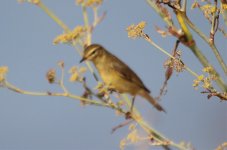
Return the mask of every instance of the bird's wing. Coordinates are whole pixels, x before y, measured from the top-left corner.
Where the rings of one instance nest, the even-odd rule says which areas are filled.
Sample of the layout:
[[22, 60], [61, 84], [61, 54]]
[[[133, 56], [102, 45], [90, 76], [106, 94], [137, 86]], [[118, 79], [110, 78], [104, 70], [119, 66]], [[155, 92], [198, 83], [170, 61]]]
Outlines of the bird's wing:
[[[114, 59], [111, 62], [111, 67], [117, 72], [118, 72], [121, 77], [130, 82], [132, 82], [136, 84], [140, 87], [144, 89], [145, 90], [150, 93], [149, 89], [145, 87], [145, 86], [142, 81], [132, 69], [119, 59], [115, 56], [113, 55], [112, 59]], [[115, 62], [120, 62], [118, 63], [113, 63]]]

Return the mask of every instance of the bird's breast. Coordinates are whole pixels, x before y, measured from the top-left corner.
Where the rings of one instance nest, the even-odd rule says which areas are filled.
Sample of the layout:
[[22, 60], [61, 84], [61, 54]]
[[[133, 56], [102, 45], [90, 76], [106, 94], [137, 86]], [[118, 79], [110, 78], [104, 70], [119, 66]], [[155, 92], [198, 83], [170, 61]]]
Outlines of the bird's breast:
[[96, 64], [96, 67], [104, 83], [108, 86], [112, 85], [110, 84], [114, 84], [115, 85], [116, 84], [116, 80], [117, 76], [115, 74], [113, 68], [112, 70], [108, 63], [98, 63], [100, 64]]
[[121, 93], [129, 93], [133, 95], [136, 95], [137, 91], [141, 88], [134, 83], [124, 78], [116, 68], [113, 68], [112, 63], [114, 62], [108, 61], [112, 59], [106, 59], [105, 57], [101, 59], [98, 60], [100, 61], [94, 62], [94, 63], [98, 71], [100, 76], [105, 84], [111, 89], [115, 90]]
[[97, 69], [103, 81], [109, 88], [117, 91], [121, 93], [131, 93], [129, 94], [135, 95], [138, 89], [138, 88], [134, 83], [130, 83], [120, 76], [119, 76], [118, 72], [115, 71], [117, 70], [113, 70], [110, 66], [108, 66], [109, 64], [104, 65], [106, 66], [96, 66]]
[[109, 85], [113, 82], [114, 78], [113, 72], [108, 68], [104, 67], [99, 69], [99, 73], [102, 79], [106, 85]]

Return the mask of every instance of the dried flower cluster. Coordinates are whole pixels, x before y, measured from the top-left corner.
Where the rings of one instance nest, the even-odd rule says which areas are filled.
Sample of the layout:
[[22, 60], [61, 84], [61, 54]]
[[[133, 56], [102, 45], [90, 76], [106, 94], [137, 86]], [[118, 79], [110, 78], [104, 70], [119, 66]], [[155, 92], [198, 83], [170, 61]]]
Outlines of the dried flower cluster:
[[209, 3], [201, 6], [198, 1], [195, 1], [193, 4], [192, 2], [191, 9], [200, 8], [202, 10], [206, 17], [208, 17], [208, 16], [213, 14], [213, 12], [214, 14], [216, 10], [215, 6]]
[[53, 41], [54, 44], [65, 43], [70, 43], [74, 40], [81, 38], [84, 34], [86, 32], [86, 28], [82, 26], [77, 26], [77, 28], [76, 26], [72, 32], [62, 34], [56, 37]]
[[19, 3], [28, 2], [36, 5], [40, 3], [40, 0], [18, 0]]
[[209, 3], [202, 6], [200, 5], [198, 1], [195, 1], [192, 5], [191, 7], [192, 9], [197, 8], [199, 8], [204, 12], [205, 16], [211, 15], [217, 11], [217, 10], [221, 9], [220, 10], [222, 14], [224, 9], [225, 11], [227, 8], [227, 4], [225, 4], [223, 3], [219, 9], [218, 7], [216, 11], [215, 9], [216, 9], [215, 6]]
[[137, 132], [136, 126], [135, 124], [131, 124], [129, 127], [129, 129], [130, 133], [128, 134], [126, 138], [122, 139], [120, 142], [120, 149], [123, 150], [124, 150], [125, 146], [130, 144], [137, 143], [140, 139], [139, 135], [138, 134], [138, 130]]
[[148, 137], [143, 137], [140, 135], [139, 134], [136, 124], [130, 124], [129, 127], [129, 133], [126, 138], [123, 138], [120, 142], [120, 149], [123, 150], [124, 150], [125, 146], [132, 144], [134, 144], [144, 141], [148, 141], [148, 143], [152, 146], [168, 146], [170, 143], [170, 141], [164, 141], [160, 142], [156, 141], [153, 140], [154, 137], [152, 135], [146, 136]]
[[214, 6], [210, 4], [205, 4], [207, 5], [202, 5], [204, 6], [200, 7], [203, 12], [204, 12], [205, 16], [212, 15], [214, 12], [215, 14], [216, 9], [215, 6]]
[[103, 97], [107, 100], [111, 99], [110, 98], [110, 94], [111, 92], [109, 88], [103, 83], [102, 82], [98, 82], [97, 86], [93, 89], [98, 90], [98, 94], [97, 95], [102, 98]]
[[102, 4], [103, 2], [103, 0], [76, 0], [76, 4], [78, 5], [82, 5], [88, 7], [96, 7]]
[[82, 82], [83, 81], [83, 77], [82, 74], [86, 72], [87, 69], [85, 67], [81, 67], [73, 66], [69, 71], [69, 72], [71, 75], [70, 79], [68, 80], [71, 82], [78, 82], [76, 81]]
[[47, 81], [51, 84], [55, 82], [56, 78], [56, 73], [55, 69], [51, 69], [47, 71], [49, 72], [46, 73], [46, 77]]
[[5, 77], [8, 71], [8, 67], [6, 66], [1, 66], [0, 69], [0, 83], [2, 83], [5, 79]]
[[165, 61], [164, 66], [166, 68], [173, 68], [176, 72], [180, 73], [181, 71], [182, 73], [185, 68], [185, 65], [184, 64], [181, 60], [181, 51], [178, 50], [175, 55], [174, 58], [176, 59], [170, 58], [169, 59]]
[[206, 77], [203, 75], [198, 76], [197, 79], [196, 78], [193, 82], [193, 87], [197, 88], [201, 83], [203, 85], [201, 86], [205, 89], [210, 89], [212, 86], [212, 81], [217, 79], [216, 75], [212, 72], [214, 71], [213, 68], [210, 66], [206, 67], [203, 69], [203, 72], [208, 74], [208, 76]]
[[144, 32], [143, 31], [146, 25], [146, 22], [143, 21], [141, 22], [136, 25], [133, 24], [128, 27], [126, 28], [128, 29], [126, 29], [128, 33], [128, 37], [131, 38], [135, 39], [135, 38], [139, 37], [143, 37], [144, 36]]
[[169, 35], [171, 35], [169, 32], [169, 31], [162, 30], [160, 27], [156, 26], [155, 27], [155, 28], [158, 34], [159, 33], [163, 38]]
[[64, 61], [59, 61], [58, 64], [58, 65], [62, 70], [64, 67]]

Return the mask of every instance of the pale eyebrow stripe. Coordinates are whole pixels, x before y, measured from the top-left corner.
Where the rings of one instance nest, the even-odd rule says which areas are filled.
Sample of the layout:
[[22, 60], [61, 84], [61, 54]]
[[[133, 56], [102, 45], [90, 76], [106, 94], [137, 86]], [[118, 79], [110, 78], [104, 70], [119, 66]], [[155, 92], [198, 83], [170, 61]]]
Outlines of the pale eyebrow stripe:
[[90, 56], [95, 50], [99, 48], [100, 47], [95, 47], [91, 49], [90, 52], [88, 56]]

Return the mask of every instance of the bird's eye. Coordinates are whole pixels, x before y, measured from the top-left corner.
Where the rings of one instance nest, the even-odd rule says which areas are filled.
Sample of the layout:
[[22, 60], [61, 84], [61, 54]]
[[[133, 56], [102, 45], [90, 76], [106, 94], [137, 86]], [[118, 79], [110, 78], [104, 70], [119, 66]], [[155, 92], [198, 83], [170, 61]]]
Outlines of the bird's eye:
[[96, 50], [95, 50], [91, 53], [94, 54], [96, 53]]

